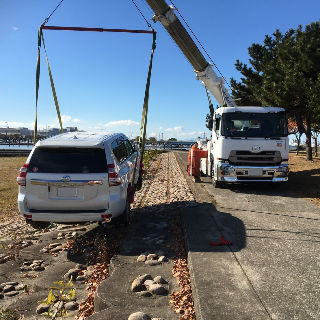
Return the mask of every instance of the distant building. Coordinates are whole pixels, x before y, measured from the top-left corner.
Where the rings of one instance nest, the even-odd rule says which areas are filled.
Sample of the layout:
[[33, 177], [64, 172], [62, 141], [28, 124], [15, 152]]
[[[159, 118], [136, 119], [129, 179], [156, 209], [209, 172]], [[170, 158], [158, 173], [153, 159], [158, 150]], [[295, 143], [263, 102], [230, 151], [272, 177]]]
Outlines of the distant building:
[[27, 128], [23, 127], [17, 128], [12, 128], [6, 127], [8, 128], [0, 128], [0, 134], [4, 134], [9, 136], [10, 135], [31, 135], [32, 133], [32, 131]]

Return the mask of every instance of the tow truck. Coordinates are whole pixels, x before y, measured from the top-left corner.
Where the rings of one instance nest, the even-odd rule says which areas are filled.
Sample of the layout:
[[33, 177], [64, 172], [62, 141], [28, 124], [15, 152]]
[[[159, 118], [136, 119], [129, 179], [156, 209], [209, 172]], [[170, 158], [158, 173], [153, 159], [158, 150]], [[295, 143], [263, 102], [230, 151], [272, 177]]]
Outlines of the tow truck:
[[212, 136], [207, 145], [208, 157], [201, 160], [201, 170], [203, 174], [211, 176], [215, 187], [221, 187], [227, 183], [248, 182], [265, 182], [280, 183], [288, 180], [289, 169], [288, 164], [289, 146], [286, 115], [284, 109], [278, 107], [238, 106], [225, 88], [223, 78], [217, 75], [212, 66], [205, 58], [175, 13], [175, 8], [169, 5], [163, 0], [145, 0], [154, 12], [153, 22], [160, 21], [192, 66], [197, 78], [212, 94], [220, 106], [215, 111], [211, 105], [210, 111], [212, 124]]

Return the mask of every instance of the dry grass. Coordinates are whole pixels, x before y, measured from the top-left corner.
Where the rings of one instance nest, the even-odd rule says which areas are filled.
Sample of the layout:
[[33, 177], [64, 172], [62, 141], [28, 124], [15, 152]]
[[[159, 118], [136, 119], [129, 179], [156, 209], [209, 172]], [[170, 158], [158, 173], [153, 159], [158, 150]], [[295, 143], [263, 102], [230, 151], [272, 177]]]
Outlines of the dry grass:
[[26, 157], [1, 157], [0, 160], [0, 221], [4, 221], [8, 218], [18, 214], [17, 202], [18, 186], [16, 180], [20, 167], [25, 163]]
[[290, 171], [289, 182], [283, 188], [288, 190], [298, 197], [304, 198], [316, 204], [320, 207], [320, 157], [314, 158], [313, 161], [306, 161], [305, 158], [306, 156], [304, 152], [297, 156], [293, 153], [290, 153], [289, 158], [289, 163]]

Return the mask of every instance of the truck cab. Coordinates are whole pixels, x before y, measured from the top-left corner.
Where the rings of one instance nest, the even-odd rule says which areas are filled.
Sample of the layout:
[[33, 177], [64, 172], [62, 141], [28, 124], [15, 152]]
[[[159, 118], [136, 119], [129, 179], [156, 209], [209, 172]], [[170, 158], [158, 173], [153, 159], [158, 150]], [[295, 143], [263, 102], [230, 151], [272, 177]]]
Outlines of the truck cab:
[[212, 175], [213, 183], [218, 187], [225, 183], [244, 182], [264, 182], [266, 181], [278, 183], [287, 181], [289, 172], [288, 165], [289, 144], [288, 139], [286, 112], [283, 108], [269, 107], [220, 107], [215, 112], [213, 116], [213, 122], [212, 137], [208, 152], [207, 169], [205, 173]]

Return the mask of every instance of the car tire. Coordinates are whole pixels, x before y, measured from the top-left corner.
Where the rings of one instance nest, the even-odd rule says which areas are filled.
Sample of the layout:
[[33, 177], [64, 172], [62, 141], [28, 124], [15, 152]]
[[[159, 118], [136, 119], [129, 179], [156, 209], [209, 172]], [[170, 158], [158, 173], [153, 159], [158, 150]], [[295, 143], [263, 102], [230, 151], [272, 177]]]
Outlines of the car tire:
[[137, 191], [141, 190], [142, 186], [142, 174], [141, 170], [139, 170], [139, 174], [138, 179], [136, 186], [136, 191]]
[[220, 181], [217, 181], [213, 179], [212, 182], [213, 180], [213, 186], [216, 188], [223, 188], [224, 186], [224, 182]]
[[113, 218], [113, 222], [115, 222], [115, 224], [120, 225], [127, 227], [131, 222], [132, 219], [130, 207], [130, 203], [129, 203], [128, 199], [127, 199], [125, 208], [122, 214], [114, 219]]
[[25, 221], [35, 229], [39, 230], [48, 228], [50, 226], [50, 222], [34, 221], [27, 221], [29, 220]]

